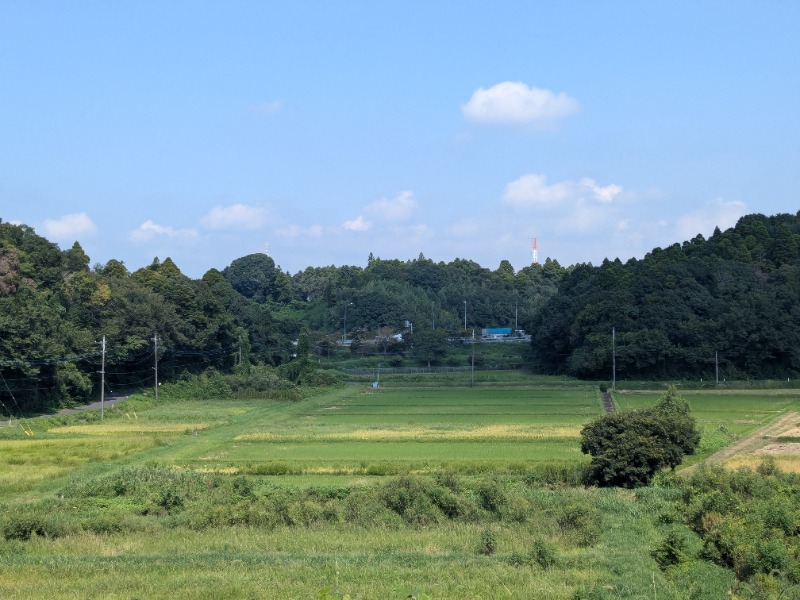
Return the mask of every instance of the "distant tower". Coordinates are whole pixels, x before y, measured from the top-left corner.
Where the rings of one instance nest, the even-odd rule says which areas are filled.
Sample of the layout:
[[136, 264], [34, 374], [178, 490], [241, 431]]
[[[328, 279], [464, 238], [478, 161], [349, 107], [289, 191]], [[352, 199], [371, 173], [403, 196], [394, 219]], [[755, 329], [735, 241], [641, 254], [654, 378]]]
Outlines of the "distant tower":
[[270, 256], [270, 245], [268, 242], [265, 244], [265, 248], [264, 253], [266, 256]]
[[531, 245], [532, 249], [532, 265], [536, 265], [539, 264], [538, 261], [538, 257], [537, 238], [533, 236]]

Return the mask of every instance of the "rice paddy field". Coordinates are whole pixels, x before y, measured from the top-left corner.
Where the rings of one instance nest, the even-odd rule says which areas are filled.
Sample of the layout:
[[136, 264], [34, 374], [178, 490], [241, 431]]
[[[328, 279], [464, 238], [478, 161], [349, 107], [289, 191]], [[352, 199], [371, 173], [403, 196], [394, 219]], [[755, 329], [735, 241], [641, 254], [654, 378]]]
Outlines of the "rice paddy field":
[[[33, 419], [0, 427], [0, 598], [173, 598], [178, 593], [185, 598], [552, 598], [720, 598], [732, 588], [730, 573], [707, 564], [666, 578], [646, 550], [658, 542], [661, 524], [655, 516], [667, 510], [668, 492], [587, 489], [565, 483], [588, 460], [580, 452], [580, 428], [603, 411], [597, 385], [514, 374], [495, 374], [471, 387], [447, 378], [390, 378], [376, 390], [365, 384], [351, 385], [293, 403], [254, 398], [245, 400], [161, 400], [135, 398], [105, 411], [104, 420], [94, 413]], [[800, 409], [800, 395], [791, 390], [684, 393], [704, 432], [700, 458], [788, 412]], [[658, 392], [617, 392], [617, 406], [625, 411], [657, 402]]]

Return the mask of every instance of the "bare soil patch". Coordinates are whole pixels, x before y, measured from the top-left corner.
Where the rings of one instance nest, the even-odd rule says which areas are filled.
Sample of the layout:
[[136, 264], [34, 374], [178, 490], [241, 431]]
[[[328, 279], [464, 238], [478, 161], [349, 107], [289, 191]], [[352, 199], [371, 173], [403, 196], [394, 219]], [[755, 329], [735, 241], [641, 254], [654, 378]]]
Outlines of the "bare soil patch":
[[[800, 455], [800, 443], [775, 443], [775, 439], [782, 436], [794, 436], [792, 432], [799, 431], [797, 426], [800, 415], [796, 412], [788, 412], [770, 423], [708, 457], [703, 464], [721, 464], [737, 456], [758, 454], [763, 455], [780, 455], [795, 454]], [[682, 473], [691, 473], [699, 465], [694, 465], [682, 470]]]

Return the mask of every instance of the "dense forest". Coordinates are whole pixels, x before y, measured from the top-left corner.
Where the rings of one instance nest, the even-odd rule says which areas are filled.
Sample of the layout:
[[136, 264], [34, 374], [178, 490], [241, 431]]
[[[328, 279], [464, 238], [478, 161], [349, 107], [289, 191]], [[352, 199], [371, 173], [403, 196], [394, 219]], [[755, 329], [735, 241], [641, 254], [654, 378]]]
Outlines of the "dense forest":
[[364, 342], [403, 333], [402, 343], [390, 349], [411, 361], [429, 364], [437, 360], [438, 348], [483, 327], [510, 327], [531, 333], [532, 370], [608, 381], [615, 354], [617, 378], [714, 378], [718, 360], [721, 378], [796, 377], [800, 371], [800, 215], [748, 215], [729, 230], [652, 251], [645, 258], [561, 267], [554, 259], [516, 271], [506, 259], [493, 271], [465, 258], [436, 263], [422, 255], [410, 262], [369, 257], [366, 266], [310, 267], [291, 276], [264, 253], [241, 257], [221, 271], [211, 269], [198, 281], [185, 276], [169, 257], [132, 272], [118, 259], [90, 266], [90, 259], [78, 243], [64, 251], [26, 226], [0, 222], [0, 397], [6, 407], [14, 403], [24, 412], [46, 410], [99, 395], [102, 338], [106, 338], [106, 381], [109, 388], [151, 386], [156, 358], [160, 377], [167, 380], [213, 368], [225, 372], [251, 364], [282, 366], [301, 353], [324, 349], [347, 335], [351, 352], [367, 352]]
[[543, 372], [564, 373], [581, 378], [610, 379], [614, 354], [617, 378], [667, 379], [684, 378], [715, 380], [718, 363], [720, 379], [798, 377], [800, 367], [800, 213], [768, 217], [756, 214], [742, 217], [734, 227], [722, 233], [718, 228], [708, 240], [700, 236], [664, 249], [656, 248], [642, 259], [625, 262], [605, 260], [600, 266], [578, 265], [570, 269], [553, 298], [534, 316], [534, 367]]

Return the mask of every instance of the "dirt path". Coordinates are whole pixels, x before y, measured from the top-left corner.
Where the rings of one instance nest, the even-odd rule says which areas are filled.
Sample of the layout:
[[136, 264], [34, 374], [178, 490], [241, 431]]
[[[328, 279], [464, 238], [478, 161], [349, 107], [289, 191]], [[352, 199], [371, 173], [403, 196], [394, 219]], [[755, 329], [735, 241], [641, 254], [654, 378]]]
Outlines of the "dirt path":
[[788, 412], [768, 424], [745, 437], [711, 455], [704, 461], [681, 470], [681, 474], [689, 474], [701, 464], [709, 465], [722, 463], [739, 454], [752, 454], [757, 450], [774, 442], [774, 438], [787, 431], [796, 428], [800, 418], [800, 413], [794, 412]]
[[602, 392], [602, 402], [605, 413], [610, 413], [615, 412], [615, 407], [611, 396], [611, 392], [607, 391]]

